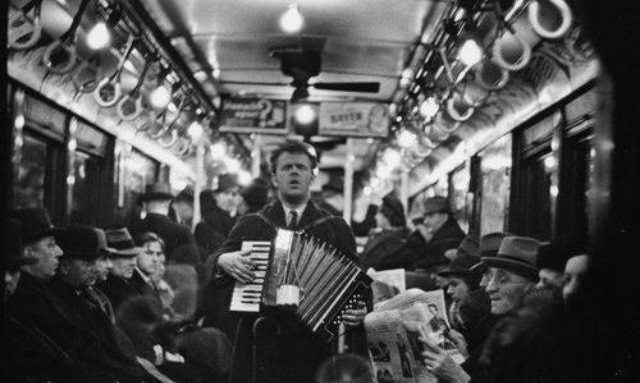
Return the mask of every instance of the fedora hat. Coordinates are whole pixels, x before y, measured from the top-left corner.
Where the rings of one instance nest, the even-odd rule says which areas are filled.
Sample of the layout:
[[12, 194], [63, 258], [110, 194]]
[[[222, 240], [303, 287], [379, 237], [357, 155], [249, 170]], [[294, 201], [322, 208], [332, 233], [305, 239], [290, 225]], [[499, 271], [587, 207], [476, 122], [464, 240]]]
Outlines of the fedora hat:
[[46, 237], [53, 236], [56, 234], [56, 230], [52, 224], [49, 216], [47, 212], [44, 208], [21, 208], [13, 211], [12, 216], [19, 224], [21, 228], [21, 237], [23, 244], [28, 245]]
[[529, 279], [533, 280], [537, 279], [538, 273], [538, 252], [541, 242], [533, 238], [520, 236], [508, 236], [503, 239], [496, 256], [481, 257], [481, 261], [472, 267], [472, 270], [484, 269], [490, 267], [500, 268], [514, 272]]
[[145, 192], [142, 196], [140, 200], [144, 202], [154, 200], [169, 200], [173, 198], [169, 184], [161, 182], [158, 182], [153, 184], [147, 185]]
[[448, 199], [442, 196], [435, 196], [426, 199], [423, 206], [424, 213], [422, 214], [426, 215], [438, 213], [450, 213], [451, 211]]
[[494, 232], [483, 235], [480, 240], [479, 247], [480, 257], [485, 257], [496, 256], [497, 254], [503, 239], [508, 236], [512, 236], [513, 234], [505, 232]]
[[477, 274], [477, 270], [476, 272], [469, 269], [478, 262], [478, 258], [474, 256], [464, 255], [460, 255], [448, 264], [446, 268], [439, 272], [438, 275], [445, 277], [460, 275], [468, 275]]
[[63, 257], [83, 260], [88, 261], [92, 261], [103, 256], [109, 255], [112, 250], [108, 248], [104, 231], [101, 229], [83, 225], [72, 225], [56, 233], [56, 240], [63, 251]]
[[457, 249], [457, 253], [458, 257], [468, 257], [477, 259], [479, 256], [479, 244], [475, 239], [470, 236], [466, 236], [459, 245]]
[[238, 180], [237, 175], [229, 173], [218, 175], [217, 179], [217, 183], [215, 189], [212, 189], [216, 192], [223, 192], [234, 187], [238, 186]]
[[23, 265], [27, 265], [36, 263], [38, 259], [31, 257], [27, 257], [23, 255], [23, 249], [20, 224], [17, 220], [10, 219], [8, 223], [7, 232], [7, 251], [4, 256], [0, 257], [2, 266], [6, 270], [14, 270]]
[[105, 230], [105, 234], [108, 254], [110, 258], [132, 258], [137, 256], [142, 250], [142, 249], [136, 246], [132, 237], [127, 228], [120, 228], [116, 229]]

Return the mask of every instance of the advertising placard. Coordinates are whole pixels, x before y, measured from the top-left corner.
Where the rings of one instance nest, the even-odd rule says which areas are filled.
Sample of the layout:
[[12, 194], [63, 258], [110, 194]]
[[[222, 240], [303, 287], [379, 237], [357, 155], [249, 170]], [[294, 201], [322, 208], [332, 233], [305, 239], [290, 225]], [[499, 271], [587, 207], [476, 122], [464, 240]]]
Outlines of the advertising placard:
[[319, 125], [319, 135], [330, 136], [369, 137], [386, 137], [389, 131], [390, 121], [388, 106], [387, 104], [368, 102], [350, 102], [345, 103], [331, 102], [324, 102], [320, 104]]
[[254, 133], [283, 134], [287, 133], [286, 121], [287, 111], [287, 101], [283, 100], [273, 100], [257, 98], [230, 98], [223, 100], [221, 110], [221, 121], [220, 132]]

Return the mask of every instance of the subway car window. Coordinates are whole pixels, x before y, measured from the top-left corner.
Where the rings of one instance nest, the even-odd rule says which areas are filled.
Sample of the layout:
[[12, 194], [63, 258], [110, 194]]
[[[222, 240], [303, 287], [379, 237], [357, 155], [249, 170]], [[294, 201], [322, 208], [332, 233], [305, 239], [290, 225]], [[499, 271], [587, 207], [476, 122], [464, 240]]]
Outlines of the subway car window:
[[629, 57], [637, 45], [640, 13], [629, 11], [623, 1], [523, 0], [320, 1], [192, 0], [0, 0], [4, 32], [0, 36], [5, 66], [0, 67], [4, 129], [0, 129], [1, 191], [6, 196], [0, 216], [0, 269], [4, 274], [0, 307], [0, 381], [42, 383], [335, 383], [339, 382], [556, 383], [631, 383], [640, 368], [640, 353], [629, 339], [640, 338], [640, 310], [633, 307], [638, 267], [627, 262], [622, 244], [637, 245], [640, 199], [635, 182], [640, 170], [638, 63]]

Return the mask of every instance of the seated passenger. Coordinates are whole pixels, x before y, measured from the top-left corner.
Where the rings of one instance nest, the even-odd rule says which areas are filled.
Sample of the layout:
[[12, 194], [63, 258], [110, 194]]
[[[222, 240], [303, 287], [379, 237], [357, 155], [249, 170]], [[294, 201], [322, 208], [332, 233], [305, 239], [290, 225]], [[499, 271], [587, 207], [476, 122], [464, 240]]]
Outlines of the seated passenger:
[[371, 234], [360, 257], [362, 264], [365, 269], [372, 268], [376, 270], [382, 270], [386, 259], [394, 257], [397, 252], [401, 251], [409, 234], [404, 213], [404, 208], [400, 200], [391, 195], [388, 195], [383, 198], [381, 206], [375, 217], [377, 229]]

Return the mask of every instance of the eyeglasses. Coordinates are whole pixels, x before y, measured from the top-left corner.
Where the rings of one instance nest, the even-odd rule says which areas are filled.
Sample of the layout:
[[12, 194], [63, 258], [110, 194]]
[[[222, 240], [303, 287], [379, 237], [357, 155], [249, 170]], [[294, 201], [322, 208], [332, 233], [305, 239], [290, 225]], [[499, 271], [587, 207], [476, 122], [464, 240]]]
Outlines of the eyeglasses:
[[498, 269], [494, 270], [488, 269], [482, 275], [480, 286], [488, 286], [492, 281], [495, 286], [501, 286], [517, 282], [512, 274], [502, 269]]

